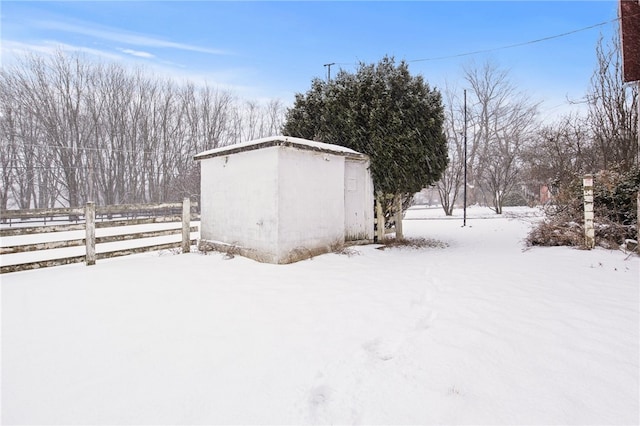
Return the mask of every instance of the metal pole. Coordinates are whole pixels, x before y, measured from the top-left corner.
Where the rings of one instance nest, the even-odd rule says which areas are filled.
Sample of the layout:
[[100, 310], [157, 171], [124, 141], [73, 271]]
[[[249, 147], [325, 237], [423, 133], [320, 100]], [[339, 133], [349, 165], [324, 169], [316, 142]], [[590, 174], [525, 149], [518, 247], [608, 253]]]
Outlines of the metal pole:
[[464, 178], [463, 201], [463, 227], [466, 226], [466, 222], [467, 196], [467, 92], [464, 88]]
[[335, 63], [328, 63], [323, 65], [328, 68], [328, 71], [327, 82], [330, 82], [331, 76], [330, 70], [332, 65], [335, 65]]

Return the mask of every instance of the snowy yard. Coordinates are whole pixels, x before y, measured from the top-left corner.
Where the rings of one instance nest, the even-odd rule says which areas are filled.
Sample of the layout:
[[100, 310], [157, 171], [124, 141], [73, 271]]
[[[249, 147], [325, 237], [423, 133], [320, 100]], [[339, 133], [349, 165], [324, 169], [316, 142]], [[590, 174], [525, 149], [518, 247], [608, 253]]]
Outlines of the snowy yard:
[[639, 396], [639, 259], [617, 251], [525, 247], [523, 241], [533, 219], [526, 209], [509, 210], [501, 219], [483, 209], [473, 208], [463, 229], [460, 210], [454, 220], [442, 218], [442, 210], [416, 209], [408, 212], [404, 225], [406, 236], [433, 238], [448, 247], [376, 249], [376, 245], [355, 247], [343, 254], [328, 254], [290, 265], [261, 264], [238, 256], [227, 261], [220, 253], [174, 255], [170, 253], [152, 253], [101, 261], [91, 268], [80, 264], [2, 275], [2, 424], [578, 424], [639, 424]]

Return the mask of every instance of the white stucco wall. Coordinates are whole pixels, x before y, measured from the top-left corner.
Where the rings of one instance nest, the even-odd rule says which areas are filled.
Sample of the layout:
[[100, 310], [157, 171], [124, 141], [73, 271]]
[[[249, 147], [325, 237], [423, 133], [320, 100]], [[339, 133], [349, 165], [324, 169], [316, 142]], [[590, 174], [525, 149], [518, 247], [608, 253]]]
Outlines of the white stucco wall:
[[344, 156], [308, 151], [282, 146], [279, 152], [279, 243], [278, 252], [281, 260], [290, 255], [294, 256], [327, 252], [344, 243], [344, 195], [343, 191], [344, 173]]
[[271, 262], [276, 258], [277, 250], [273, 243], [278, 238], [278, 147], [242, 152], [231, 155], [209, 158], [201, 162], [201, 239], [217, 241], [241, 247], [250, 247], [265, 254], [264, 261]]
[[201, 239], [213, 243], [213, 248], [221, 248], [220, 243], [233, 246], [236, 252], [263, 262], [278, 263], [289, 263], [333, 250], [344, 243], [346, 234], [348, 240], [373, 240], [373, 189], [366, 157], [345, 148], [300, 139], [286, 140], [280, 145], [281, 138], [269, 138], [238, 146], [216, 149], [196, 156], [201, 162]]

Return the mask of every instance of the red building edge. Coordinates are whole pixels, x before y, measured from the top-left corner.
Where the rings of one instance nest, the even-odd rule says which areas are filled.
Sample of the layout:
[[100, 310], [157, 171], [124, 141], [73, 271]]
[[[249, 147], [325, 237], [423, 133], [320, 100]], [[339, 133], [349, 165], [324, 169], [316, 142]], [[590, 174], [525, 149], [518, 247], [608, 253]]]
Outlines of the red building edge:
[[622, 45], [623, 67], [623, 76], [624, 82], [640, 81], [640, 0], [620, 0], [619, 4], [620, 8], [620, 19], [621, 23], [620, 28]]

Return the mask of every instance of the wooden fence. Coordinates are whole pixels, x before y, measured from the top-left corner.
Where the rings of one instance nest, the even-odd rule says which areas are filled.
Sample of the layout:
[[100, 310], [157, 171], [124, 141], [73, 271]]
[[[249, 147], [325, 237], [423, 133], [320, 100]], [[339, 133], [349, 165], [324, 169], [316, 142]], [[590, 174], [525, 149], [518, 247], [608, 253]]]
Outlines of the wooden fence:
[[[83, 262], [87, 265], [94, 265], [97, 260], [151, 251], [181, 248], [183, 253], [190, 252], [190, 246], [197, 242], [190, 239], [190, 233], [199, 231], [197, 226], [191, 227], [190, 222], [197, 218], [191, 211], [192, 204], [186, 197], [182, 203], [170, 203], [127, 205], [97, 206], [90, 202], [83, 208], [38, 209], [28, 210], [9, 210], [0, 212], [0, 217], [11, 226], [0, 229], [0, 237], [21, 236], [56, 232], [85, 231], [85, 238], [77, 239], [0, 247], [0, 255], [4, 255], [62, 248], [85, 246], [85, 255], [0, 266], [0, 274], [25, 270]], [[96, 244], [127, 241], [137, 239], [166, 236], [182, 234], [182, 241], [96, 253]], [[169, 229], [96, 237], [96, 229], [173, 222], [181, 222], [181, 227]], [[13, 226], [13, 221], [17, 220], [21, 221], [46, 218], [50, 221], [65, 216], [73, 223], [67, 224], [39, 226]], [[112, 219], [125, 216], [135, 216], [135, 219]], [[103, 220], [96, 221], [96, 215]], [[143, 215], [148, 217], [138, 217]]]

